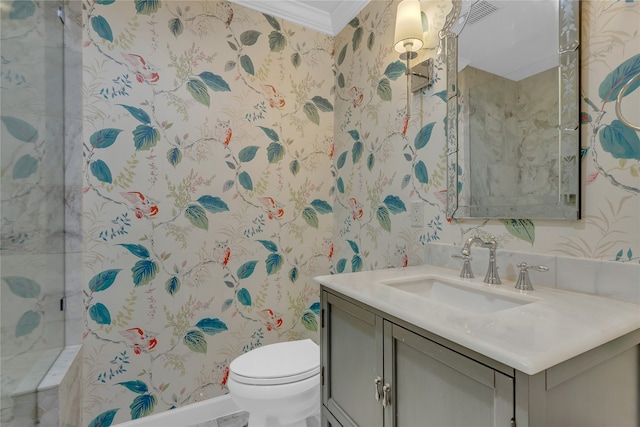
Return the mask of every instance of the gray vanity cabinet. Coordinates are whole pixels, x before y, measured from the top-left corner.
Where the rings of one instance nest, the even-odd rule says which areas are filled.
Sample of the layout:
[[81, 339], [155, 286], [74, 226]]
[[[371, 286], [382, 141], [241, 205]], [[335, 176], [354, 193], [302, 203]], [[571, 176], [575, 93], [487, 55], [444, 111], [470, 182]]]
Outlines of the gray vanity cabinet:
[[506, 374], [446, 347], [389, 320], [355, 302], [324, 291], [322, 295], [322, 396], [323, 426], [400, 427], [433, 426], [509, 426], [514, 415], [514, 378]]

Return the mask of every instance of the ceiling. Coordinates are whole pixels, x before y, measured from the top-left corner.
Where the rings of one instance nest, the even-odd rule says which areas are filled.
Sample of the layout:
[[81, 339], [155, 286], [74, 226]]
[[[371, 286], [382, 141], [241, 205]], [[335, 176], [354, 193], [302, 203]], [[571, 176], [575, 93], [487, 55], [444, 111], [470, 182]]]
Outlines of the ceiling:
[[230, 0], [234, 3], [242, 5], [260, 12], [286, 20], [331, 36], [335, 36], [362, 10], [369, 0]]

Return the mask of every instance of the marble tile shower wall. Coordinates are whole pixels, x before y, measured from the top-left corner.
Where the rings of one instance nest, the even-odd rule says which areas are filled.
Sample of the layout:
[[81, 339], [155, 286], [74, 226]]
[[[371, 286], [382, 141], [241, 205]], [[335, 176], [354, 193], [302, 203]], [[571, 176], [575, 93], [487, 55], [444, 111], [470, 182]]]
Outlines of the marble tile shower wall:
[[64, 148], [63, 91], [63, 27], [57, 16], [58, 3], [46, 2], [3, 2], [1, 33], [2, 53], [2, 103], [1, 107], [2, 129], [1, 157], [2, 161], [2, 214], [0, 256], [1, 260], [2, 372], [2, 425], [31, 426], [36, 420], [36, 389], [64, 345], [64, 315], [59, 303], [65, 294], [65, 187]]

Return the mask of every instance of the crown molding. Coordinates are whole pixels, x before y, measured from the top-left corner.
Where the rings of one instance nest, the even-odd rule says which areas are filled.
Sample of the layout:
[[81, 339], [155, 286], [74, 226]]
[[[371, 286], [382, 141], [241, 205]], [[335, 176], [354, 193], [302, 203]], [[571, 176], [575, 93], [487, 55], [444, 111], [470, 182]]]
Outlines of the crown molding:
[[359, 13], [369, 0], [342, 0], [331, 13], [297, 0], [229, 0], [234, 3], [286, 20], [328, 35], [335, 36]]

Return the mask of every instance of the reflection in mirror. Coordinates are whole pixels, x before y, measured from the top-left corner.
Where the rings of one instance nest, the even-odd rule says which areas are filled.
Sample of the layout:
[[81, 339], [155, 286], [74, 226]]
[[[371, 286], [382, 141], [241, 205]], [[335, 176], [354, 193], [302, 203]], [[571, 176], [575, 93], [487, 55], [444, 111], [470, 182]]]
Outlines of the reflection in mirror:
[[579, 2], [564, 0], [472, 0], [454, 0], [460, 12], [451, 30], [446, 33], [447, 98], [448, 218], [579, 219], [580, 200], [578, 75], [579, 71]]

